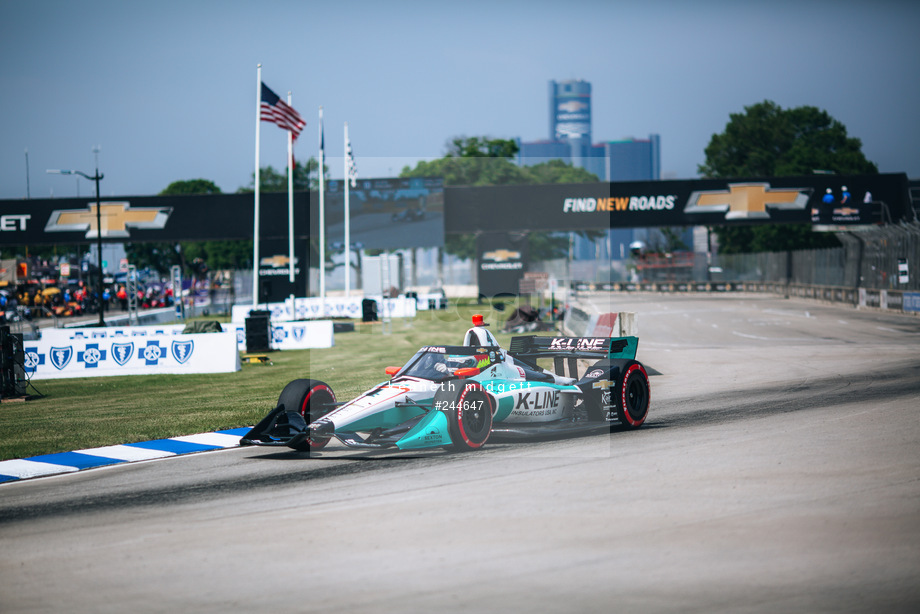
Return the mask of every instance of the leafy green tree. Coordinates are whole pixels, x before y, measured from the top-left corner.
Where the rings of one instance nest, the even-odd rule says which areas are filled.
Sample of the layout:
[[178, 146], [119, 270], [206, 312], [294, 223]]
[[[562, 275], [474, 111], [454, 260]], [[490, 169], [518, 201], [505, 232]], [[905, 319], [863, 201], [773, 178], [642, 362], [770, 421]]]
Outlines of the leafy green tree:
[[161, 191], [160, 195], [197, 195], [220, 194], [221, 190], [214, 182], [204, 179], [193, 179], [191, 180], [184, 180], [172, 182], [167, 188]]
[[[574, 167], [559, 160], [553, 160], [530, 167], [522, 167], [512, 162], [518, 151], [518, 145], [514, 140], [492, 139], [485, 137], [456, 137], [448, 142], [447, 152], [443, 158], [430, 161], [421, 161], [413, 169], [407, 166], [402, 169], [400, 177], [443, 177], [445, 186], [477, 186], [552, 183], [598, 182], [597, 176], [583, 169]], [[545, 260], [566, 256], [569, 242], [567, 233], [533, 233], [528, 236], [530, 257], [535, 260]], [[448, 234], [445, 238], [445, 251], [458, 257], [471, 259], [477, 256], [475, 235]], [[581, 231], [581, 235], [592, 239], [602, 236], [603, 231]]]
[[443, 177], [446, 186], [476, 186], [521, 184], [530, 183], [529, 176], [526, 171], [509, 160], [504, 158], [491, 158], [478, 156], [467, 158], [450, 156], [430, 161], [420, 161], [414, 168], [404, 167], [400, 177]]
[[816, 170], [828, 171], [839, 174], [874, 174], [878, 172], [876, 165], [865, 158], [861, 151], [861, 139], [848, 137], [845, 126], [825, 111], [809, 106], [786, 109], [769, 100], [745, 108], [745, 113], [730, 114], [730, 120], [722, 134], [714, 134], [705, 150], [706, 161], [697, 168], [703, 177], [724, 178], [751, 176], [767, 177], [811, 174]]
[[520, 149], [514, 140], [507, 139], [491, 139], [487, 137], [455, 137], [449, 141], [446, 157], [473, 158], [477, 157], [513, 159]]
[[582, 168], [576, 167], [557, 159], [555, 160], [550, 160], [532, 166], [524, 167], [524, 169], [530, 176], [528, 183], [540, 184], [561, 183], [582, 183], [595, 182], [599, 181], [597, 176]]
[[[745, 107], [745, 112], [732, 114], [723, 133], [713, 135], [705, 150], [706, 161], [697, 168], [701, 175], [708, 178], [773, 177], [811, 174], [817, 170], [841, 174], [874, 174], [878, 172], [877, 166], [865, 158], [860, 139], [849, 137], [845, 126], [826, 112], [810, 105], [785, 110], [771, 100]], [[839, 242], [833, 234], [812, 232], [809, 224], [764, 224], [747, 227], [727, 226], [715, 228], [722, 254], [763, 251], [780, 251], [839, 246]]]
[[[163, 242], [129, 243], [125, 245], [128, 260], [140, 269], [150, 269], [167, 276], [172, 266], [177, 265], [182, 266], [183, 274], [203, 277], [208, 270], [251, 268], [252, 258], [252, 240], [232, 240], [230, 241], [212, 241], [169, 243]], [[204, 179], [194, 179], [173, 182], [161, 192], [160, 196], [183, 195], [220, 194], [220, 190], [212, 181]]]
[[[314, 190], [319, 188], [318, 161], [311, 156], [304, 164], [299, 162], [295, 165], [293, 177], [293, 187], [294, 191]], [[287, 167], [279, 171], [270, 166], [260, 167], [260, 192], [286, 192], [288, 188], [287, 175]], [[239, 188], [236, 193], [249, 193], [254, 192], [255, 172], [250, 175], [250, 182], [248, 186]], [[324, 178], [328, 179], [329, 173], [328, 166], [324, 165]]]

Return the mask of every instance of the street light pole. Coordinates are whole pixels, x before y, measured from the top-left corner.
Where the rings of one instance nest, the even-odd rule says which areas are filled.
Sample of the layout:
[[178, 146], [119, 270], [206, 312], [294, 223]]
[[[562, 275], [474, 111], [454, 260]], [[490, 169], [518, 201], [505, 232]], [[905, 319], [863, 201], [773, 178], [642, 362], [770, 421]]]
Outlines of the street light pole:
[[71, 175], [76, 174], [95, 182], [96, 200], [96, 233], [98, 257], [98, 274], [97, 303], [99, 314], [99, 322], [98, 326], [105, 328], [103, 295], [104, 277], [103, 269], [101, 209], [100, 190], [100, 180], [105, 176], [98, 171], [98, 164], [93, 177], [77, 170], [68, 170], [48, 169], [46, 173]]

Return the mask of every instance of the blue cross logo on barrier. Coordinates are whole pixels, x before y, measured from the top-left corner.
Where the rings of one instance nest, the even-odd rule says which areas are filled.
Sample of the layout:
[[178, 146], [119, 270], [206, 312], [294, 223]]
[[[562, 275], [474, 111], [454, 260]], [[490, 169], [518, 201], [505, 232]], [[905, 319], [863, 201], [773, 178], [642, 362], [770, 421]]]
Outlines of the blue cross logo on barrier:
[[30, 348], [26, 347], [24, 350], [24, 369], [26, 373], [34, 373], [40, 365], [45, 364], [45, 354], [38, 353], [38, 349], [35, 347]]
[[157, 366], [159, 361], [163, 356], [165, 348], [160, 347], [159, 340], [152, 340], [147, 342], [147, 345], [143, 348], [139, 350], [139, 358], [145, 361], [146, 366]]
[[77, 362], [83, 362], [86, 369], [87, 368], [97, 368], [100, 361], [106, 360], [106, 350], [99, 350], [99, 343], [86, 344], [84, 351], [79, 351], [77, 354]]

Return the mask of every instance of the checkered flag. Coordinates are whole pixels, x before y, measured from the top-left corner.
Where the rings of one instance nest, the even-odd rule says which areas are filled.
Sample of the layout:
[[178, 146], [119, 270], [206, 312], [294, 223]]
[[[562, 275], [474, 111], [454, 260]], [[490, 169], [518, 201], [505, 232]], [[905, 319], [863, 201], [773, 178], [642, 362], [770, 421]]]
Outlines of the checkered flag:
[[357, 171], [356, 165], [353, 154], [350, 139], [346, 141], [346, 153], [347, 159], [348, 177], [351, 187], [356, 187]]

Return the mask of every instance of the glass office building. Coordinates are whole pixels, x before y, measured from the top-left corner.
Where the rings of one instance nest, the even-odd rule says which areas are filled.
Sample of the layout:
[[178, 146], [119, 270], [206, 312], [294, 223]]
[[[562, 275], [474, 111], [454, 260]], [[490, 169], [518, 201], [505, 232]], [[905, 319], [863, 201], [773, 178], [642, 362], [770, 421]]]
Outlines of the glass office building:
[[[518, 139], [519, 152], [518, 161], [519, 165], [529, 166], [553, 160], [561, 160], [595, 174], [602, 181], [647, 181], [661, 179], [660, 150], [660, 135], [652, 134], [646, 139], [629, 138], [592, 143], [592, 117], [591, 84], [583, 80], [549, 81], [549, 132], [547, 140], [524, 142]], [[657, 230], [643, 228], [610, 229], [605, 238], [597, 241], [588, 241], [576, 236], [573, 250], [575, 259], [623, 259], [629, 256], [629, 245], [638, 240], [651, 247], [662, 238]], [[687, 228], [685, 241], [692, 245], [692, 231]]]

